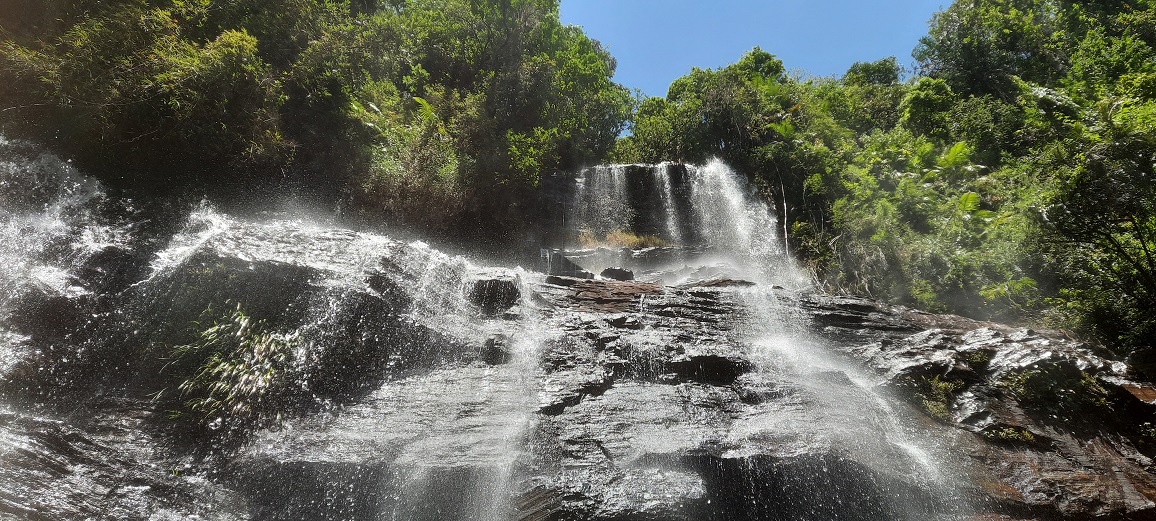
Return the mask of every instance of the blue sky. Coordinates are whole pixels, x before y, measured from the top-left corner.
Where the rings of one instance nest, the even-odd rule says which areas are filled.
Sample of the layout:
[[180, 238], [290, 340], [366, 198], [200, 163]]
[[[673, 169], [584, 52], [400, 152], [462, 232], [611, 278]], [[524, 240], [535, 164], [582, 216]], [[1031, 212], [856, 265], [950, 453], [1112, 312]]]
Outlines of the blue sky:
[[613, 0], [561, 0], [561, 18], [564, 23], [582, 26], [588, 35], [601, 41], [619, 61], [615, 81], [655, 96], [664, 96], [671, 81], [689, 72], [692, 66], [715, 68], [734, 62], [747, 50], [759, 46], [781, 59], [788, 70], [801, 69], [814, 76], [840, 75], [855, 61], [871, 61], [894, 55], [904, 67], [912, 65], [911, 51], [927, 30], [927, 24], [933, 13], [950, 4], [950, 0]]

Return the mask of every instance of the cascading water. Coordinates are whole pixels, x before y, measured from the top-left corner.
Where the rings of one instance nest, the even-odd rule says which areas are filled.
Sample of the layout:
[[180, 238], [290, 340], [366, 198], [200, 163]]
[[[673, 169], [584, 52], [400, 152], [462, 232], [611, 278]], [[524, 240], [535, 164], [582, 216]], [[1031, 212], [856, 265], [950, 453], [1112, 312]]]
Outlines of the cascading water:
[[[991, 513], [1071, 520], [1113, 500], [1137, 511], [1148, 510], [1145, 460], [1128, 439], [1103, 435], [1086, 444], [1054, 423], [1022, 423], [1031, 411], [1002, 399], [1041, 362], [1089, 387], [1084, 371], [1099, 370], [1118, 397], [1149, 395], [1118, 367], [1067, 341], [847, 298], [816, 294], [783, 252], [773, 213], [740, 175], [723, 165], [622, 165], [587, 169], [566, 201], [567, 227], [577, 226], [588, 240], [637, 240], [644, 244], [570, 252], [576, 262], [633, 267], [636, 280], [586, 279], [479, 265], [426, 244], [322, 225], [281, 213], [242, 219], [203, 203], [177, 219], [153, 220], [166, 201], [139, 211], [56, 159], [0, 142], [0, 199], [0, 514], [3, 519], [422, 520], [666, 519], [684, 521], [893, 521], [981, 519]], [[919, 413], [889, 393], [911, 384], [927, 412]], [[1095, 472], [1105, 492], [1095, 504], [1084, 476]], [[1043, 464], [1053, 471], [1038, 480], [1031, 472]]]
[[[41, 155], [36, 158], [0, 161], [0, 257], [5, 261], [0, 268], [0, 312], [4, 313], [9, 302], [31, 283], [73, 298], [88, 291], [76, 285], [69, 273], [82, 265], [88, 257], [106, 247], [124, 243], [124, 231], [98, 217], [97, 212], [105, 194], [97, 182], [82, 177], [65, 162], [51, 155]], [[15, 146], [5, 141], [0, 141], [0, 149]]]
[[[783, 242], [775, 224], [775, 214], [742, 177], [716, 158], [702, 166], [665, 163], [654, 165], [612, 165], [587, 168], [575, 182], [571, 224], [587, 237], [597, 239], [615, 231], [641, 236], [654, 236], [669, 244], [670, 251], [663, 255], [650, 255], [644, 268], [652, 272], [654, 278], [669, 283], [686, 282], [688, 273], [677, 270], [690, 265], [708, 269], [695, 275], [714, 274], [728, 271], [741, 278], [793, 288], [807, 287], [810, 282], [784, 253]], [[608, 255], [593, 255], [586, 267], [596, 272], [607, 266], [632, 262], [614, 253]]]
[[[608, 222], [603, 215], [596, 229], [634, 230], [640, 226], [658, 230], [671, 242], [690, 241], [710, 252], [691, 256], [677, 250], [666, 266], [640, 272], [641, 278], [670, 282], [670, 272], [693, 275], [674, 279], [678, 283], [720, 276], [745, 278], [757, 284], [732, 291], [746, 312], [735, 324], [741, 338], [748, 342], [761, 376], [794, 391], [800, 406], [762, 417], [761, 421], [741, 428], [806, 445], [829, 445], [849, 459], [882, 475], [915, 476], [916, 486], [880, 482], [874, 485], [886, 491], [885, 503], [862, 508], [889, 519], [948, 519], [968, 510], [960, 492], [964, 485], [944, 463], [946, 453], [939, 446], [927, 444], [927, 432], [910, 426], [920, 422], [904, 408], [897, 408], [864, 371], [837, 358], [798, 321], [797, 311], [784, 306], [777, 295], [785, 287], [795, 291], [809, 287], [808, 278], [787, 258], [773, 213], [739, 175], [717, 158], [702, 166], [662, 164], [601, 167], [585, 171], [586, 183], [576, 185], [578, 202], [612, 200], [622, 192], [595, 192], [599, 187], [638, 184], [644, 187], [632, 192], [640, 198], [625, 203], [636, 211], [618, 215], [641, 215], [666, 226], [652, 226], [646, 218]], [[852, 499], [853, 491], [804, 490], [825, 514], [812, 515], [835, 517], [838, 504]], [[685, 235], [677, 233], [679, 222], [692, 223]], [[776, 499], [752, 497], [746, 499], [755, 505]], [[623, 171], [637, 178], [620, 180]], [[579, 229], [595, 229], [579, 220]], [[614, 171], [614, 184], [603, 179]], [[760, 511], [773, 508], [764, 504], [754, 509]], [[618, 262], [632, 261], [619, 256]], [[755, 474], [750, 479], [765, 479]]]
[[657, 179], [661, 187], [661, 200], [665, 215], [666, 225], [665, 234], [673, 244], [678, 244], [683, 242], [682, 224], [680, 216], [676, 206], [675, 194], [673, 188], [673, 182], [671, 178], [672, 173], [670, 168], [653, 168], [652, 173]]
[[[913, 481], [902, 485], [878, 484], [892, 496], [886, 508], [891, 519], [957, 519], [970, 510], [965, 495], [966, 483], [960, 478], [958, 462], [953, 461], [949, 449], [955, 436], [949, 430], [925, 424], [907, 406], [895, 406], [899, 399], [878, 388], [879, 380], [860, 366], [835, 356], [822, 340], [809, 333], [796, 309], [784, 306], [777, 289], [760, 285], [736, 290], [748, 314], [739, 327], [751, 344], [753, 357], [761, 371], [780, 382], [789, 382], [809, 403], [805, 417], [786, 426], [796, 434], [823, 439], [847, 452], [846, 457], [884, 474], [913, 476]], [[766, 427], [781, 429], [780, 425]]]
[[[242, 488], [263, 499], [258, 506], [261, 518], [376, 519], [509, 519], [514, 468], [536, 407], [536, 359], [543, 332], [526, 283], [539, 276], [522, 270], [482, 268], [461, 257], [443, 253], [420, 241], [405, 243], [377, 235], [314, 226], [285, 218], [246, 223], [203, 206], [192, 214], [188, 224], [158, 256], [149, 279], [137, 287], [147, 304], [141, 314], [161, 317], [160, 323], [180, 322], [179, 316], [214, 303], [200, 294], [174, 312], [173, 303], [189, 298], [170, 289], [220, 284], [238, 286], [228, 290], [241, 306], [264, 318], [293, 315], [289, 337], [303, 340], [292, 357], [291, 386], [309, 394], [332, 414], [289, 420], [283, 428], [259, 431], [241, 457], [261, 472], [243, 472]], [[282, 490], [269, 490], [269, 474], [288, 484]], [[460, 364], [476, 357], [476, 364]]]
[[[298, 403], [290, 409], [328, 411], [293, 422], [273, 407], [250, 442], [235, 450], [250, 462], [277, 462], [268, 474], [240, 472], [232, 493], [211, 489], [196, 504], [170, 508], [161, 503], [212, 485], [185, 462], [169, 476], [170, 461], [134, 459], [154, 438], [103, 427], [100, 435], [59, 433], [70, 441], [55, 440], [60, 420], [9, 412], [9, 393], [0, 396], [0, 489], [0, 517], [19, 512], [47, 518], [139, 518], [139, 512], [155, 513], [157, 519], [248, 519], [245, 509], [264, 519], [346, 519], [352, 516], [367, 519], [509, 519], [514, 472], [525, 435], [537, 406], [536, 356], [543, 334], [527, 283], [539, 275], [519, 270], [481, 268], [462, 257], [444, 254], [419, 241], [404, 243], [378, 235], [324, 227], [284, 217], [248, 221], [224, 214], [203, 202], [164, 246], [140, 256], [139, 280], [129, 280], [98, 296], [94, 284], [109, 273], [109, 252], [133, 249], [133, 227], [108, 217], [106, 207], [129, 202], [109, 199], [99, 185], [52, 156], [9, 150], [17, 145], [0, 142], [5, 160], [0, 164], [0, 380], [6, 391], [51, 383], [57, 377], [80, 391], [130, 385], [147, 393], [135, 407], [148, 407], [150, 396], [164, 408], [180, 404], [175, 372], [174, 346], [192, 341], [223, 312], [235, 308], [292, 345], [283, 362], [262, 367], [238, 367], [242, 393], [257, 397], [239, 406], [256, 409], [267, 403]], [[324, 432], [332, 463], [313, 467], [324, 486], [304, 492], [306, 478], [295, 473], [288, 495], [263, 501], [270, 474], [281, 477], [320, 461], [308, 429]], [[134, 454], [109, 456], [123, 467], [105, 468], [80, 456], [116, 453], [96, 443], [104, 437]], [[38, 466], [56, 458], [55, 466], [70, 475], [61, 493], [48, 493], [44, 483], [58, 478]], [[105, 487], [126, 503], [93, 504], [82, 494]], [[108, 484], [133, 471], [140, 485], [127, 492]], [[82, 336], [60, 312], [77, 313], [91, 322]], [[100, 412], [84, 422], [129, 424], [115, 412]], [[227, 432], [228, 416], [205, 422], [209, 431]], [[265, 444], [289, 431], [304, 434], [290, 443]], [[350, 508], [350, 485], [367, 500]], [[156, 476], [145, 476], [131, 465], [156, 467]], [[100, 368], [97, 373], [67, 369], [90, 363]], [[238, 507], [237, 493], [252, 498]], [[162, 488], [148, 480], [173, 480]], [[378, 480], [361, 479], [380, 469]], [[331, 502], [334, 492], [347, 500]]]
[[752, 275], [783, 279], [783, 283], [799, 279], [785, 254], [775, 223], [775, 216], [747, 185], [743, 179], [720, 160], [715, 159], [703, 166], [692, 168], [691, 199], [698, 235], [723, 256], [736, 256], [738, 262], [759, 270]]
[[0, 138], [0, 208], [0, 375], [12, 367], [18, 356], [14, 346], [28, 340], [27, 336], [12, 330], [12, 321], [27, 321], [35, 317], [12, 316], [18, 306], [31, 300], [38, 301], [57, 299], [73, 300], [91, 294], [91, 289], [77, 277], [92, 257], [107, 249], [123, 247], [127, 241], [127, 227], [104, 215], [101, 207], [109, 203], [100, 184], [77, 173], [69, 163], [53, 155], [39, 152], [26, 145]]
[[625, 165], [595, 166], [586, 171], [587, 175], [576, 180], [580, 188], [577, 192], [577, 200], [573, 203], [574, 215], [571, 222], [580, 222], [592, 232], [602, 236], [613, 231], [624, 222], [631, 222], [634, 217], [627, 193]]

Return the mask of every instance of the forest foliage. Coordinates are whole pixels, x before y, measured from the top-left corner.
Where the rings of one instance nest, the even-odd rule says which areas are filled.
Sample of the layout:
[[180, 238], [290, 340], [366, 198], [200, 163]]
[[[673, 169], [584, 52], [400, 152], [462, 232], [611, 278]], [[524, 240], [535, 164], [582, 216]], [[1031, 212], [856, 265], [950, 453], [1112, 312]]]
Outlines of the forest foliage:
[[1152, 0], [958, 0], [934, 16], [908, 67], [893, 57], [857, 63], [840, 77], [798, 77], [770, 52], [757, 48], [717, 70], [696, 68], [672, 83], [666, 96], [640, 99], [612, 80], [615, 60], [597, 41], [558, 20], [558, 0], [13, 0], [0, 9], [0, 107], [4, 132], [46, 142], [104, 178], [125, 183], [284, 183], [334, 193], [355, 216], [412, 224], [432, 233], [486, 234], [509, 242], [521, 237], [549, 197], [541, 182], [548, 175], [607, 160], [702, 162], [716, 155], [750, 176], [783, 218], [792, 250], [826, 287], [944, 312], [1068, 328], [1142, 361], [1156, 359], [1156, 23]]
[[611, 56], [578, 28], [559, 23], [557, 0], [20, 0], [0, 11], [0, 91], [6, 132], [47, 142], [103, 177], [132, 185], [206, 184], [252, 186], [291, 185], [341, 198], [348, 213], [414, 225], [436, 234], [461, 229], [496, 236], [519, 231], [518, 221], [531, 210], [539, 175], [599, 161], [613, 145], [630, 116], [634, 99], [627, 89], [610, 81], [616, 64]]
[[791, 78], [774, 56], [758, 48], [720, 69], [695, 69], [672, 84], [666, 96], [642, 100], [631, 131], [614, 149], [620, 161], [700, 160], [718, 155], [748, 174], [770, 197], [785, 222], [794, 253], [809, 265], [822, 284], [836, 291], [864, 294], [929, 310], [1066, 328], [1098, 340], [1139, 363], [1151, 361], [1156, 333], [1156, 55], [1156, 11], [1150, 1], [1087, 3], [1062, 0], [960, 0], [935, 15], [913, 53], [916, 62], [906, 71], [895, 58], [857, 63], [839, 78]]

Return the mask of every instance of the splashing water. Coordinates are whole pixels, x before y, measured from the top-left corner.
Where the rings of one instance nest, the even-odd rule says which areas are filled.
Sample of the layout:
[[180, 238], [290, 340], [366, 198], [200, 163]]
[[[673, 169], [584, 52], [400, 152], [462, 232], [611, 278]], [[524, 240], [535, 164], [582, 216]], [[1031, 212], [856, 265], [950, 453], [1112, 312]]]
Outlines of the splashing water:
[[[82, 177], [66, 162], [48, 153], [30, 159], [18, 156], [0, 161], [0, 286], [0, 313], [5, 311], [7, 303], [30, 284], [50, 289], [67, 296], [76, 296], [87, 293], [87, 289], [75, 284], [71, 273], [95, 253], [107, 247], [125, 243], [126, 230], [100, 217], [99, 212], [105, 197], [103, 189], [96, 181]], [[0, 150], [6, 157], [11, 151]]]
[[13, 367], [19, 356], [17, 347], [30, 338], [10, 329], [10, 315], [21, 300], [30, 296], [76, 298], [89, 294], [92, 290], [76, 275], [92, 257], [103, 250], [124, 245], [129, 237], [126, 227], [102, 215], [102, 206], [108, 201], [100, 184], [79, 174], [68, 162], [50, 154], [29, 151], [26, 145], [0, 137], [0, 376]]
[[691, 194], [699, 235], [717, 249], [736, 255], [748, 256], [752, 261], [770, 261], [784, 254], [774, 223], [775, 217], [768, 207], [753, 194], [735, 172], [717, 158], [704, 166], [693, 168]]
[[[376, 350], [347, 344], [387, 345], [387, 374], [355, 402], [335, 409], [334, 415], [290, 420], [286, 428], [259, 432], [248, 456], [259, 460], [298, 461], [309, 467], [319, 453], [333, 462], [318, 479], [342, 498], [373, 493], [374, 519], [509, 519], [513, 494], [515, 466], [524, 448], [523, 440], [537, 412], [538, 354], [545, 332], [529, 284], [542, 276], [519, 269], [482, 268], [466, 258], [441, 252], [420, 241], [405, 243], [374, 234], [335, 229], [294, 220], [266, 220], [251, 222], [224, 215], [205, 204], [190, 216], [188, 224], [157, 257], [152, 275], [139, 290], [146, 294], [190, 275], [199, 276], [205, 268], [222, 263], [240, 275], [270, 263], [308, 271], [288, 287], [311, 297], [287, 299], [304, 309], [295, 335], [308, 340], [294, 356], [298, 378], [314, 392], [325, 383], [323, 366], [333, 350], [364, 352], [351, 362], [369, 365]], [[512, 310], [487, 318], [467, 296], [479, 280], [513, 280], [520, 296]], [[323, 518], [339, 519], [350, 515], [339, 506], [319, 507], [316, 499], [286, 498], [272, 510], [305, 509]], [[475, 346], [491, 346], [503, 363], [495, 365], [462, 365], [455, 360]], [[347, 482], [349, 467], [363, 473], [374, 464], [387, 464], [379, 481]], [[397, 310], [364, 303], [390, 299], [394, 293], [403, 294]], [[396, 319], [365, 314], [402, 313]], [[343, 373], [357, 374], [356, 368], [338, 369]], [[275, 295], [283, 293], [275, 288], [263, 288]], [[254, 486], [269, 478], [261, 475]]]
[[[717, 158], [702, 166], [665, 163], [654, 165], [610, 165], [586, 169], [575, 185], [573, 219], [577, 228], [597, 236], [612, 231], [629, 231], [639, 235], [655, 235], [675, 246], [675, 251], [665, 268], [696, 264], [700, 266], [724, 265], [737, 276], [759, 282], [794, 288], [809, 287], [809, 279], [784, 252], [783, 239], [776, 224], [776, 215], [740, 174]], [[588, 268], [595, 272], [618, 261], [597, 259]], [[682, 283], [687, 279], [664, 279], [665, 283]]]
[[[875, 471], [878, 476], [915, 476], [920, 488], [886, 482], [875, 483], [890, 495], [888, 511], [904, 519], [953, 518], [968, 508], [959, 490], [962, 484], [948, 463], [948, 448], [935, 442], [946, 435], [930, 435], [911, 410], [892, 405], [896, 400], [875, 387], [875, 381], [863, 369], [835, 356], [823, 341], [811, 334], [797, 311], [781, 302], [780, 295], [810, 289], [810, 278], [787, 256], [774, 212], [741, 175], [716, 158], [704, 165], [619, 165], [585, 170], [585, 182], [576, 186], [579, 219], [597, 216], [597, 222], [579, 220], [579, 228], [654, 231], [688, 249], [705, 249], [704, 253], [679, 252], [667, 268], [650, 279], [678, 283], [721, 276], [739, 276], [758, 284], [730, 291], [746, 311], [735, 323], [737, 333], [749, 344], [761, 377], [796, 393], [797, 406], [737, 427], [737, 432], [782, 440], [782, 450], [790, 453], [792, 444], [836, 446], [849, 459]], [[615, 212], [597, 212], [595, 208], [614, 208]], [[616, 188], [624, 184], [636, 188], [626, 191]], [[682, 273], [681, 277], [670, 277], [669, 272]]]

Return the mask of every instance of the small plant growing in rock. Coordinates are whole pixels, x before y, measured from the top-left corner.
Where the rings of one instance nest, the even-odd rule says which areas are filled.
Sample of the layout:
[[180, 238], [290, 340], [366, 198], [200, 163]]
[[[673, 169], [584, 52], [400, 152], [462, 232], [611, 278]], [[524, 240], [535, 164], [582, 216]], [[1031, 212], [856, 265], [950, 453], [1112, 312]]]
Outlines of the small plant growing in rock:
[[955, 394], [963, 388], [963, 382], [942, 379], [939, 375], [929, 377], [925, 376], [913, 377], [909, 376], [901, 379], [899, 385], [909, 391], [912, 399], [923, 411], [933, 418], [944, 423], [950, 423], [952, 419], [950, 408], [950, 404]]
[[1000, 442], [1011, 443], [1031, 444], [1037, 441], [1036, 436], [1028, 430], [1021, 427], [1011, 426], [1005, 426], [997, 428], [983, 431], [983, 436], [991, 440]]
[[196, 341], [174, 348], [174, 367], [192, 368], [190, 372], [177, 375], [186, 379], [177, 387], [182, 400], [180, 408], [173, 413], [176, 417], [190, 420], [205, 428], [230, 432], [274, 420], [280, 416], [276, 406], [279, 399], [284, 398], [289, 390], [294, 353], [301, 340], [297, 335], [267, 331], [265, 322], [252, 319], [238, 304], [229, 312], [213, 320], [212, 325], [203, 330]]
[[1109, 394], [1095, 375], [1077, 368], [1072, 364], [1065, 363], [1034, 367], [1008, 373], [999, 383], [1000, 387], [1017, 399], [1024, 408], [1054, 419], [1064, 421], [1073, 421], [1080, 418], [1092, 418], [1107, 412]]
[[1139, 430], [1140, 435], [1145, 438], [1151, 441], [1156, 441], [1156, 426], [1151, 422], [1145, 422], [1140, 425]]
[[985, 349], [977, 349], [966, 351], [961, 353], [961, 359], [974, 369], [981, 369], [987, 366], [990, 362], [994, 353], [992, 351]]

